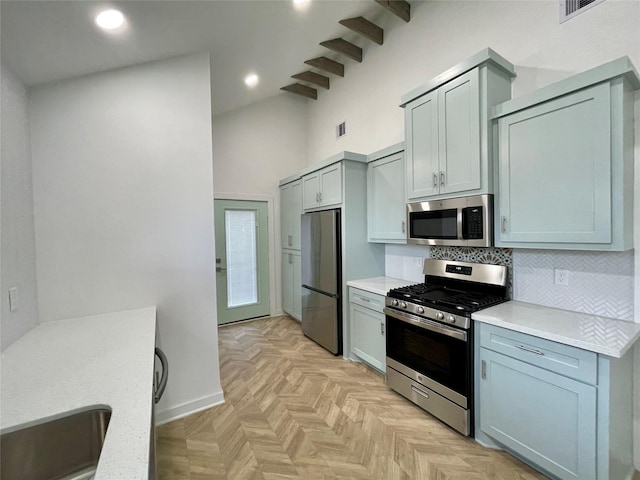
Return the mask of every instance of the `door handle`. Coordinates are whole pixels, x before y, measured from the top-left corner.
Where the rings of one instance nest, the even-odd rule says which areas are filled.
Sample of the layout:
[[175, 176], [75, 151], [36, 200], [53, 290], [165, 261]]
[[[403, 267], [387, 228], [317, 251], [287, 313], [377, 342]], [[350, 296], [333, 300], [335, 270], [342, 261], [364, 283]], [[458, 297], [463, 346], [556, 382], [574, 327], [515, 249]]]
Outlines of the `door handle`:
[[506, 216], [501, 216], [501, 231], [502, 233], [506, 233], [506, 224], [507, 220]]
[[384, 329], [385, 331], [385, 323], [383, 322], [382, 321], [380, 325], [381, 327], [381, 335], [385, 336], [384, 335], [385, 333]]
[[155, 349], [155, 355], [159, 358], [162, 368], [162, 374], [161, 378], [157, 383], [156, 390], [154, 396], [154, 402], [158, 403], [161, 398], [162, 397], [166, 387], [168, 379], [168, 361], [166, 356], [162, 350], [158, 346]]
[[406, 226], [405, 221], [402, 221], [401, 224], [401, 233], [403, 233], [403, 235], [406, 231]]
[[216, 266], [216, 272], [220, 272], [228, 270], [227, 269], [223, 267], [218, 266], [217, 268]]
[[434, 171], [433, 176], [433, 187], [437, 187], [438, 185], [438, 178], [436, 173]]
[[319, 195], [319, 200], [321, 203], [322, 199], [322, 192], [320, 192]]
[[481, 365], [481, 377], [482, 379], [486, 379], [486, 361], [484, 360], [482, 360]]
[[441, 171], [440, 174], [440, 184], [441, 186], [445, 186], [445, 172]]

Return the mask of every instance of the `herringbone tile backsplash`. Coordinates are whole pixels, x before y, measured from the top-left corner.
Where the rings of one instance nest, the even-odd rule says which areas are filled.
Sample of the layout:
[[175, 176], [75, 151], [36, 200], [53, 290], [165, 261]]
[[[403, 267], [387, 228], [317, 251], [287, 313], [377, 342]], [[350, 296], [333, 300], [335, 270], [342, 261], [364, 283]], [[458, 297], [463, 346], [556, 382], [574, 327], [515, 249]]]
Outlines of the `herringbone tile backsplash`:
[[[621, 252], [594, 252], [530, 250], [513, 249], [514, 284], [513, 297], [516, 300], [629, 321], [633, 320], [634, 285], [633, 268], [634, 260], [633, 251]], [[554, 284], [554, 269], [564, 269], [569, 271], [569, 286], [563, 286]]]

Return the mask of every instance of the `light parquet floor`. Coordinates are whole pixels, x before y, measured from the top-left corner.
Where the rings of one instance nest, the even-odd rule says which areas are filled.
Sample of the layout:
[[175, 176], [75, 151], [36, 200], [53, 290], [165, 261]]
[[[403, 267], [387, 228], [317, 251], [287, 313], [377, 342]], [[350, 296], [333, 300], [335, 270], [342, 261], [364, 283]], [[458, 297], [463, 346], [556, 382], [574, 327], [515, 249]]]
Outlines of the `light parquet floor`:
[[463, 479], [530, 480], [547, 478], [508, 454], [484, 448], [450, 429], [385, 386], [383, 377], [364, 366], [335, 357], [302, 335], [299, 323], [288, 317], [275, 317], [226, 327], [219, 329], [220, 372], [226, 403], [159, 427], [157, 433], [157, 460], [160, 480], [283, 480], [287, 479], [350, 480], [376, 479], [385, 480], [454, 480]]

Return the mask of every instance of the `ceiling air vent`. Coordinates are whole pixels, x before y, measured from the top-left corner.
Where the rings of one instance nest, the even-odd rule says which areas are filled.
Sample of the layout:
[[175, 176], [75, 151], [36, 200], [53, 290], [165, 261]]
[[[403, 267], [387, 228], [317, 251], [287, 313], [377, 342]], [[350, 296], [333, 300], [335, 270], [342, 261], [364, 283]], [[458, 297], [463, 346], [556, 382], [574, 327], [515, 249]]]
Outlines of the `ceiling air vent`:
[[598, 4], [603, 2], [605, 0], [560, 0], [560, 24], [572, 18], [594, 6]]
[[346, 121], [345, 121], [343, 122], [342, 122], [336, 126], [336, 139], [343, 138], [346, 134]]

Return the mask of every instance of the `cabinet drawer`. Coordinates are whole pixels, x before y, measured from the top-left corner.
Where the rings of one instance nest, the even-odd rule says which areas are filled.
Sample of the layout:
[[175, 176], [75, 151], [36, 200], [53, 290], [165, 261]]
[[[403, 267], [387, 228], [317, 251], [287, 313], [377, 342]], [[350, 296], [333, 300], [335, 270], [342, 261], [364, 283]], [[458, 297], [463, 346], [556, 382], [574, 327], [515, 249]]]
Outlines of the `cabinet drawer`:
[[380, 295], [363, 290], [351, 287], [349, 289], [349, 300], [350, 302], [376, 311], [381, 313], [383, 312], [385, 297]]
[[480, 346], [489, 349], [574, 379], [595, 385], [597, 384], [597, 354], [585, 350], [487, 324], [480, 324]]

